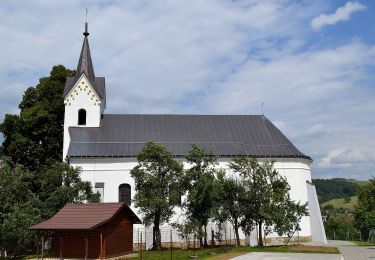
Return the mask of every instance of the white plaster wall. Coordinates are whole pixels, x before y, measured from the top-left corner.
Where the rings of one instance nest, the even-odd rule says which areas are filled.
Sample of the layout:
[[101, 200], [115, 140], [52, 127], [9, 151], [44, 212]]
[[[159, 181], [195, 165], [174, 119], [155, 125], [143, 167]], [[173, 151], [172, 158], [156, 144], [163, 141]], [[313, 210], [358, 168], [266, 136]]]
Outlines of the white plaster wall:
[[[101, 101], [99, 97], [91, 86], [89, 82], [83, 74], [71, 91], [67, 96], [64, 101], [65, 106], [64, 123], [64, 132], [63, 155], [63, 161], [66, 157], [66, 156], [70, 141], [70, 137], [68, 129], [73, 126], [76, 127], [99, 127], [100, 123], [101, 115], [104, 109]], [[82, 108], [86, 110], [86, 125], [78, 126], [78, 110]]]
[[311, 231], [312, 241], [317, 242], [321, 242], [327, 244], [327, 240], [323, 223], [320, 210], [318, 199], [315, 187], [315, 185], [310, 182], [306, 183], [308, 193], [309, 209], [309, 213], [311, 217], [310, 220]]
[[[117, 158], [95, 159], [83, 158], [81, 159], [71, 159], [69, 163], [73, 166], [82, 168], [82, 172], [81, 176], [83, 180], [92, 182], [93, 188], [96, 182], [104, 182], [104, 202], [118, 202], [118, 188], [120, 184], [127, 183], [131, 185], [132, 190], [131, 194], [133, 199], [135, 192], [134, 180], [130, 177], [130, 170], [138, 164], [135, 158]], [[291, 198], [302, 203], [308, 202], [306, 181], [311, 181], [310, 160], [302, 159], [277, 159], [274, 166], [277, 171], [282, 175], [286, 177], [291, 188], [290, 192]], [[299, 233], [300, 236], [311, 236], [310, 221], [310, 217], [304, 217], [301, 221], [301, 230]], [[230, 158], [219, 159], [219, 167], [228, 171], [229, 175], [228, 162], [232, 159]], [[183, 217], [183, 212], [178, 208], [175, 209], [176, 213], [171, 222], [174, 222]], [[137, 209], [132, 204], [132, 208], [137, 215], [142, 216]], [[184, 167], [186, 168], [190, 166], [184, 161]], [[240, 232], [243, 239], [244, 237], [243, 232]], [[277, 236], [275, 233], [270, 236]]]

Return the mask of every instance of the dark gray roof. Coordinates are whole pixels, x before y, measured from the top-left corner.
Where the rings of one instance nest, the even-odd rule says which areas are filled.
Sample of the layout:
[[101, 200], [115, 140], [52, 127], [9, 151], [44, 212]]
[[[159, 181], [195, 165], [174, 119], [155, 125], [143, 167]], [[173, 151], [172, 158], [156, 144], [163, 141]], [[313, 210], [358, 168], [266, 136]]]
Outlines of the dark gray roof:
[[75, 84], [83, 73], [89, 81], [92, 86], [101, 99], [105, 101], [105, 81], [104, 77], [95, 77], [95, 75], [90, 50], [88, 39], [87, 24], [86, 22], [86, 32], [83, 34], [85, 35], [80, 55], [75, 76], [73, 77], [68, 77], [66, 81], [63, 96], [66, 97]]
[[232, 157], [241, 153], [261, 158], [310, 158], [301, 152], [283, 135], [279, 129], [264, 116], [260, 115], [110, 115], [103, 115], [100, 127], [70, 127], [71, 143], [69, 147], [67, 157], [133, 157], [138, 154], [146, 142], [153, 141], [165, 145], [175, 157], [184, 157], [191, 148], [191, 144], [196, 144], [207, 151], [211, 151], [219, 157]]
[[[103, 77], [97, 77], [96, 76], [95, 81], [91, 82], [90, 80], [90, 83], [93, 87], [94, 89], [101, 99], [105, 101], [106, 97], [106, 91], [105, 82], [105, 78]], [[67, 77], [63, 94], [64, 99], [67, 95], [68, 95], [70, 91], [74, 86], [77, 80], [75, 77]]]
[[85, 35], [84, 39], [79, 60], [77, 67], [76, 74], [76, 78], [78, 78], [83, 74], [87, 75], [86, 76], [90, 81], [95, 79], [95, 75], [92, 60], [89, 46], [88, 37], [86, 36]]

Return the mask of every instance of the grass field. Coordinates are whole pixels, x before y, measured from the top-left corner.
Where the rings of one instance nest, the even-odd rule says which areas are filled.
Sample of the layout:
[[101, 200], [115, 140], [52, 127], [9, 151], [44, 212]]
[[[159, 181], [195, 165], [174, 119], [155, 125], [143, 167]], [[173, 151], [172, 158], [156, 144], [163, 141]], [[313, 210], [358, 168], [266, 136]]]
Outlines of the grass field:
[[[291, 253], [318, 253], [339, 254], [339, 250], [335, 247], [306, 246], [304, 245], [291, 245], [289, 246], [280, 246], [258, 247], [246, 247], [224, 248], [217, 248], [197, 250], [172, 250], [173, 259], [191, 259], [195, 258], [199, 259], [220, 260], [224, 260], [228, 259], [244, 254], [254, 252], [268, 252]], [[161, 251], [143, 251], [143, 259], [153, 259], [166, 260], [171, 258], [171, 251], [167, 250]]]
[[352, 241], [353, 243], [359, 246], [375, 246], [375, 243], [371, 243], [363, 241]]
[[350, 181], [359, 185], [359, 186], [363, 186], [368, 184], [370, 182], [367, 180], [358, 180], [350, 179]]
[[357, 204], [358, 198], [357, 196], [352, 196], [350, 202], [346, 203], [344, 198], [334, 199], [327, 201], [323, 203], [322, 202], [322, 207], [326, 206], [326, 205], [330, 204], [335, 208], [353, 209], [355, 208], [353, 207]]

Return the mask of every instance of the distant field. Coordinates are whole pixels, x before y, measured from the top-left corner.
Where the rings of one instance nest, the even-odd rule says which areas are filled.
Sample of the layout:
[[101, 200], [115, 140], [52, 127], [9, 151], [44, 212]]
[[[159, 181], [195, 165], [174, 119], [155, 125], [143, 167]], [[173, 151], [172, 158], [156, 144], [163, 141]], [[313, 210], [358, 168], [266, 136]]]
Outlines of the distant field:
[[369, 181], [367, 180], [368, 181], [364, 180], [358, 180], [350, 179], [350, 181], [359, 185], [359, 186], [363, 186], [369, 184]]
[[335, 208], [352, 209], [354, 209], [354, 205], [356, 205], [358, 200], [358, 197], [356, 196], [352, 196], [350, 202], [346, 203], [345, 204], [345, 199], [343, 198], [329, 200], [329, 201], [322, 203], [322, 207], [326, 206], [326, 205], [330, 204]]

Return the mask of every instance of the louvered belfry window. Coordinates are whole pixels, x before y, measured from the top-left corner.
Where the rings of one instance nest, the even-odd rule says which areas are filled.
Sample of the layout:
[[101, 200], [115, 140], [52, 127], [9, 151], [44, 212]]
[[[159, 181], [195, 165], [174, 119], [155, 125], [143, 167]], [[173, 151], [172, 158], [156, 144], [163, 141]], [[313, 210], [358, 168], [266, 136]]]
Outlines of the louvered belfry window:
[[121, 184], [119, 187], [119, 202], [124, 202], [128, 205], [130, 206], [131, 204], [131, 186], [128, 184]]

